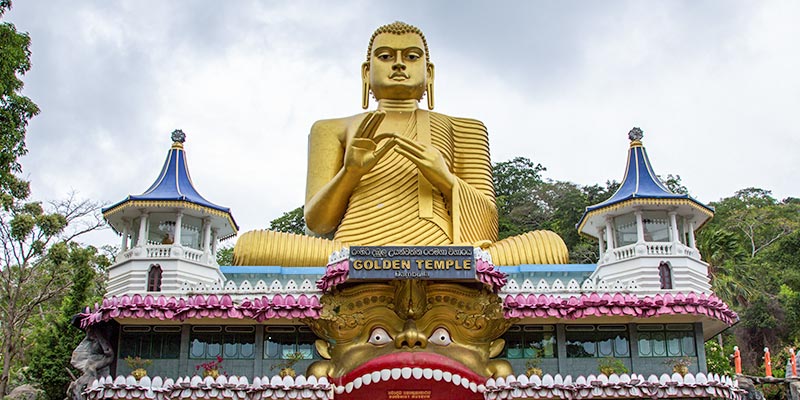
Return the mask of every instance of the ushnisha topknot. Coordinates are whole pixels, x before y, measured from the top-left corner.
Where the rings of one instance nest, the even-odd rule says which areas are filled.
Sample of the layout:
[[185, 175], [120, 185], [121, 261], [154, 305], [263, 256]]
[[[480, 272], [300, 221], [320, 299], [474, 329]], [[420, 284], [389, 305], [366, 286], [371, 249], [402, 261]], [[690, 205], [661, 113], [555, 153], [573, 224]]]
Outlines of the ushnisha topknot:
[[379, 34], [386, 33], [401, 35], [407, 33], [413, 33], [418, 35], [423, 42], [426, 62], [430, 64], [430, 57], [426, 39], [422, 31], [418, 28], [400, 21], [395, 21], [393, 23], [381, 26], [375, 30], [370, 39], [367, 51], [366, 61], [369, 62], [371, 55], [372, 48], [374, 40]]

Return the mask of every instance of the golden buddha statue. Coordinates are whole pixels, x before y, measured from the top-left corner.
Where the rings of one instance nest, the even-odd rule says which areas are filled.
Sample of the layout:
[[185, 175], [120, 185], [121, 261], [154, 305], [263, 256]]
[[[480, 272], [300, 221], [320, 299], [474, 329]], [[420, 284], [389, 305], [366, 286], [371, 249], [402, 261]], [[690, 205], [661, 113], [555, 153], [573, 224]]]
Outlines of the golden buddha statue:
[[418, 102], [426, 95], [429, 110], [434, 106], [434, 66], [430, 61], [426, 39], [419, 29], [399, 21], [378, 28], [371, 38], [366, 61], [362, 65], [362, 108], [368, 108], [370, 92], [378, 100], [377, 110], [343, 118], [317, 121], [310, 132], [305, 215], [307, 228], [317, 236], [296, 235], [265, 230], [248, 232], [239, 239], [234, 250], [234, 264], [240, 265], [323, 266], [332, 252], [348, 245], [470, 245], [488, 249], [496, 265], [509, 265], [568, 262], [568, 252], [562, 239], [551, 231], [536, 231], [498, 241], [498, 217], [494, 192], [487, 130], [480, 121], [454, 117], [419, 109]]

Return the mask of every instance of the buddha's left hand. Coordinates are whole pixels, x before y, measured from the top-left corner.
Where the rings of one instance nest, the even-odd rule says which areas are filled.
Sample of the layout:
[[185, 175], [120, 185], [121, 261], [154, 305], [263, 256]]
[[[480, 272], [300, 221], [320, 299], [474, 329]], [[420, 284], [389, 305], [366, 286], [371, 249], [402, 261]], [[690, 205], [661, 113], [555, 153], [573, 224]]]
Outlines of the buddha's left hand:
[[425, 144], [397, 135], [392, 135], [396, 142], [395, 151], [408, 159], [416, 165], [425, 178], [447, 196], [450, 194], [455, 183], [455, 176], [448, 168], [445, 160], [443, 156], [434, 146]]

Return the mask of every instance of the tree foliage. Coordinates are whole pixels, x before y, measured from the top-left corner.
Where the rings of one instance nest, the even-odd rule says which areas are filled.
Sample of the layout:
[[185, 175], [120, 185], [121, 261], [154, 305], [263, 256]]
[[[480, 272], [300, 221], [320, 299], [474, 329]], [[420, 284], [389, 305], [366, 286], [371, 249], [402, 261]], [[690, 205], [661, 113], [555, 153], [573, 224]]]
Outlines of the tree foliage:
[[70, 377], [64, 369], [70, 365], [71, 353], [85, 336], [83, 332], [72, 325], [72, 318], [83, 310], [86, 305], [98, 300], [102, 296], [103, 290], [97, 279], [110, 264], [110, 260], [93, 247], [83, 247], [75, 243], [70, 243], [67, 247], [68, 252], [67, 259], [63, 268], [69, 277], [71, 284], [65, 296], [61, 299], [59, 312], [46, 315], [38, 320], [26, 359], [28, 366], [25, 370], [28, 380], [35, 382], [44, 390], [48, 398], [54, 400], [62, 400], [70, 382]]
[[282, 232], [298, 234], [304, 234], [305, 228], [304, 211], [304, 207], [301, 206], [293, 210], [284, 213], [282, 216], [275, 219], [270, 222], [269, 229], [272, 230]]

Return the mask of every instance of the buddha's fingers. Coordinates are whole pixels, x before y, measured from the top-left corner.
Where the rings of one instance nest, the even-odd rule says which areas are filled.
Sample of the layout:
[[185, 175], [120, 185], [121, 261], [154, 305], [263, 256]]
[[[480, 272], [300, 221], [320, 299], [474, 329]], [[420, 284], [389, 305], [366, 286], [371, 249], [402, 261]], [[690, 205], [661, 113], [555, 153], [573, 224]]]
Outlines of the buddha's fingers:
[[382, 122], [386, 115], [384, 111], [374, 111], [376, 112], [369, 113], [362, 121], [358, 129], [355, 134], [355, 138], [371, 138]]
[[410, 149], [413, 148], [421, 152], [422, 152], [426, 151], [427, 147], [424, 145], [408, 138], [402, 136], [396, 135], [395, 136], [395, 137], [398, 141], [401, 144], [405, 147]]
[[385, 143], [379, 148], [374, 152], [374, 156], [375, 160], [380, 160], [390, 149], [396, 145], [396, 141], [394, 140], [389, 140], [389, 141]]
[[400, 154], [402, 154], [414, 162], [414, 159], [421, 160], [428, 159], [431, 157], [426, 157], [426, 149], [415, 143], [405, 138], [399, 137], [395, 138], [398, 147], [397, 150], [399, 153], [402, 149], [405, 152]]

